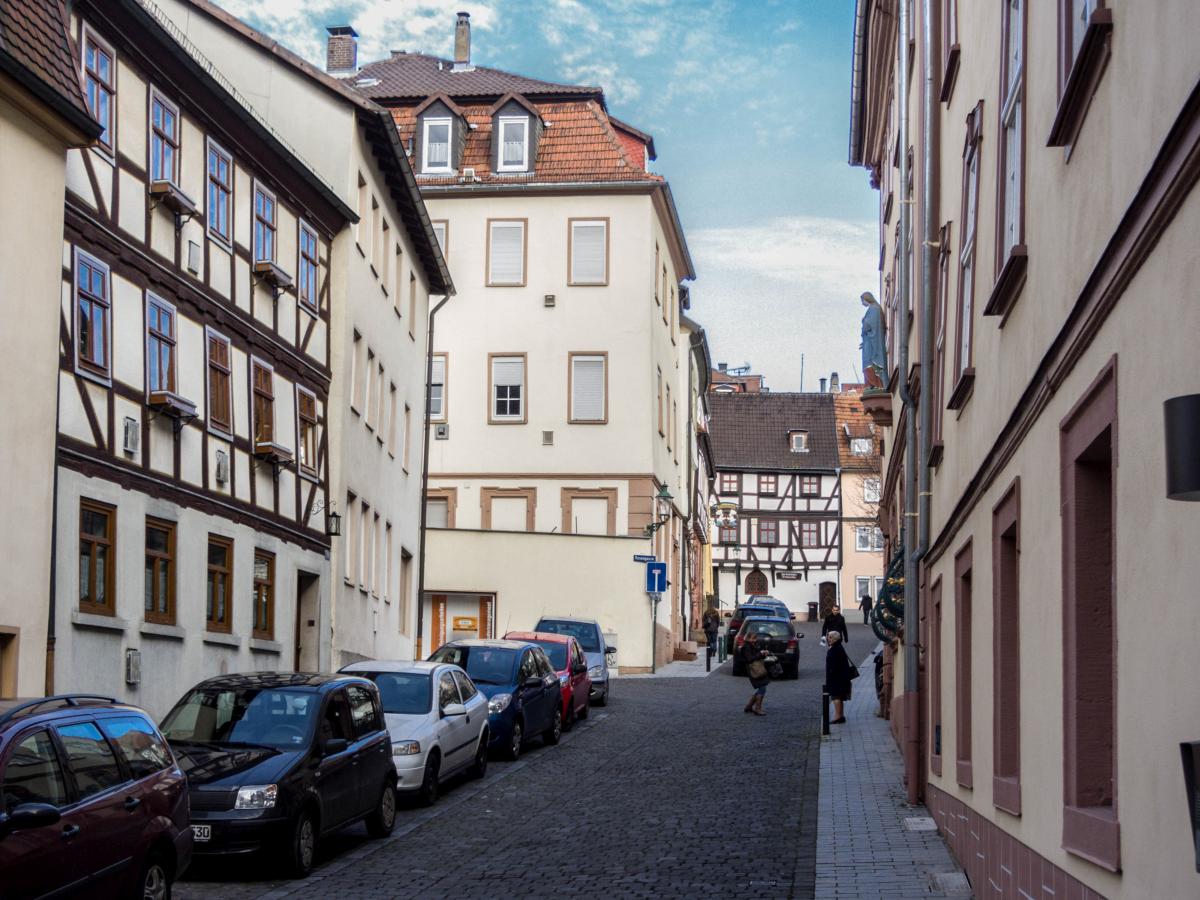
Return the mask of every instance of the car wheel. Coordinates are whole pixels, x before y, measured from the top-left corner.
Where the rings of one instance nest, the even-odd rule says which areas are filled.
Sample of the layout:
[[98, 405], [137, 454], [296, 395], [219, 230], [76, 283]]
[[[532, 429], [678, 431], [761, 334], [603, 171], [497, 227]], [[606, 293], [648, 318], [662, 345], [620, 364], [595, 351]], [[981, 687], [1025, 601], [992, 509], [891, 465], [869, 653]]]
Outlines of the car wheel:
[[609, 687], [606, 685], [603, 692], [599, 694], [595, 702], [596, 707], [604, 707], [607, 705], [609, 696]]
[[418, 793], [420, 804], [424, 806], [432, 806], [438, 798], [440, 785], [439, 781], [440, 761], [436, 753], [431, 753], [426, 763], [422, 783]]
[[513, 723], [509, 744], [505, 749], [505, 755], [507, 759], [514, 761], [518, 759], [520, 755], [524, 738], [522, 722], [518, 720]]
[[316, 819], [311, 809], [306, 808], [301, 810], [293, 824], [286, 861], [286, 868], [291, 876], [297, 878], [306, 878], [311, 872], [315, 858], [318, 839], [318, 828]]
[[788, 674], [788, 677], [793, 680], [798, 680], [800, 676], [799, 675], [799, 666], [797, 665], [796, 667], [792, 668]]
[[169, 900], [172, 895], [170, 873], [164, 858], [159, 854], [155, 853], [150, 855], [144, 864], [141, 879], [142, 890], [141, 897], [145, 900]]
[[560, 740], [563, 729], [563, 718], [560, 704], [555, 710], [550, 727], [543, 734], [543, 740], [545, 745], [550, 746], [556, 745]]
[[384, 783], [377, 806], [366, 819], [366, 828], [372, 838], [384, 838], [391, 834], [395, 826], [397, 800], [395, 787], [390, 778]]
[[489, 739], [486, 730], [481, 734], [474, 760], [469, 770], [470, 777], [477, 779], [482, 779], [486, 774], [489, 759], [488, 748]]

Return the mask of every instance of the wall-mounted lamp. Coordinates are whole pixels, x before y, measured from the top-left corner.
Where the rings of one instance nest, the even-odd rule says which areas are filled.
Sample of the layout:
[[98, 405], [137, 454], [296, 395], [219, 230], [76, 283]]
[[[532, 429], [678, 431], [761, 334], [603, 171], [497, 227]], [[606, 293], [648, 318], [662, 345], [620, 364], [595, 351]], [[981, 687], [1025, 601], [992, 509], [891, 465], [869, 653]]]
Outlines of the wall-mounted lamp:
[[656, 510], [658, 515], [657, 519], [646, 526], [645, 531], [646, 537], [653, 537], [657, 530], [670, 521], [670, 505], [674, 498], [664, 483], [655, 498]]
[[1200, 501], [1200, 393], [1175, 397], [1164, 401], [1164, 414], [1167, 492], [1168, 499], [1187, 501]]
[[341, 516], [336, 512], [335, 501], [332, 501], [327, 504], [323, 502], [317, 503], [313, 509], [310, 515], [315, 516], [323, 511], [326, 512], [325, 534], [330, 537], [337, 537], [341, 535]]

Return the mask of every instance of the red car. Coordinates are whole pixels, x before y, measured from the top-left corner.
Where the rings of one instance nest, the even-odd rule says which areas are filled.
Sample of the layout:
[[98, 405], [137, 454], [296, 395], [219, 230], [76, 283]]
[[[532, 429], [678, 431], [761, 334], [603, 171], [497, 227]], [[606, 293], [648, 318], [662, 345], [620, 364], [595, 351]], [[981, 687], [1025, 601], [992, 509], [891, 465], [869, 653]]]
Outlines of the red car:
[[589, 712], [589, 698], [591, 687], [587, 658], [577, 639], [571, 636], [546, 632], [509, 632], [503, 637], [510, 640], [526, 641], [538, 644], [544, 650], [557, 674], [561, 688], [563, 711], [562, 717], [564, 730], [569, 730], [577, 719], [586, 719]]

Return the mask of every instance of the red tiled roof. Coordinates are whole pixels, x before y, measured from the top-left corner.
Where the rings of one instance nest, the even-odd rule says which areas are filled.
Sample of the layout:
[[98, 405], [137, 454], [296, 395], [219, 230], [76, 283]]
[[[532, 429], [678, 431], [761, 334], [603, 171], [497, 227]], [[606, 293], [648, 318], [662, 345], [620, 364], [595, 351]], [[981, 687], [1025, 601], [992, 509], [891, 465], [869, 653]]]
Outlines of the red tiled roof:
[[[74, 44], [68, 34], [66, 12], [61, 0], [4, 0], [0, 5], [0, 69], [16, 77], [29, 88], [68, 115], [76, 126], [90, 119], [83, 97]], [[99, 133], [99, 125], [88, 129], [89, 133]]]
[[592, 86], [567, 85], [533, 79], [491, 68], [476, 66], [459, 71], [453, 71], [454, 62], [433, 56], [415, 53], [397, 53], [390, 58], [366, 64], [350, 82], [367, 97], [378, 100], [423, 98], [431, 94], [443, 93], [453, 98], [498, 96], [511, 92], [531, 96], [559, 96], [570, 95], [591, 96], [603, 102], [602, 88]]
[[[662, 177], [645, 171], [642, 167], [643, 157], [640, 143], [635, 154], [612, 126], [603, 107], [594, 98], [561, 100], [531, 103], [546, 124], [539, 140], [532, 174], [496, 175], [491, 171], [492, 123], [492, 103], [460, 104], [470, 126], [461, 163], [462, 168], [474, 168], [477, 179], [498, 184], [606, 182], [664, 182]], [[416, 129], [416, 106], [391, 109], [402, 141], [408, 147]], [[420, 176], [421, 185], [459, 184], [459, 175]]]
[[[880, 433], [867, 413], [862, 403], [861, 394], [853, 392], [834, 393], [834, 407], [837, 426], [837, 439], [839, 460], [844, 469], [875, 471], [880, 470]], [[873, 454], [865, 456], [853, 454], [851, 450], [851, 438], [869, 437], [872, 441]]]

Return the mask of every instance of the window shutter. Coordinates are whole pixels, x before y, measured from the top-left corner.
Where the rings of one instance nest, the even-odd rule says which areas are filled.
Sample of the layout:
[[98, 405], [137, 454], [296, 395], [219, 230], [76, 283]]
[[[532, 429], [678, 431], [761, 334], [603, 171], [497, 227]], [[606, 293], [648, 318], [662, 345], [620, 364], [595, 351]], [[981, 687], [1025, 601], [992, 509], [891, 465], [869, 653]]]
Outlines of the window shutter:
[[602, 421], [605, 417], [605, 361], [603, 357], [573, 357], [572, 362], [572, 419], [582, 421]]
[[448, 501], [444, 499], [431, 499], [427, 501], [426, 522], [426, 526], [432, 528], [444, 528], [448, 527]]
[[571, 279], [574, 284], [600, 284], [606, 282], [606, 224], [602, 222], [574, 222], [572, 226], [572, 264]]
[[430, 416], [436, 418], [443, 415], [445, 375], [445, 357], [435, 357], [432, 362], [432, 372], [430, 384]]
[[493, 359], [493, 386], [520, 386], [523, 382], [524, 359], [517, 357], [505, 357]]
[[524, 224], [517, 222], [493, 222], [490, 228], [490, 260], [489, 283], [503, 285], [521, 284], [524, 280]]

